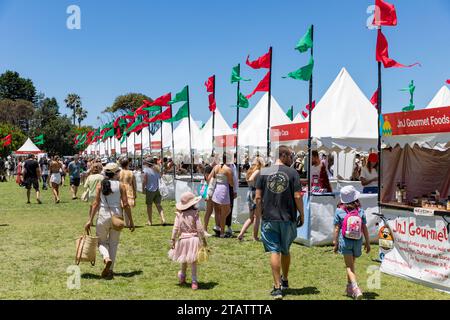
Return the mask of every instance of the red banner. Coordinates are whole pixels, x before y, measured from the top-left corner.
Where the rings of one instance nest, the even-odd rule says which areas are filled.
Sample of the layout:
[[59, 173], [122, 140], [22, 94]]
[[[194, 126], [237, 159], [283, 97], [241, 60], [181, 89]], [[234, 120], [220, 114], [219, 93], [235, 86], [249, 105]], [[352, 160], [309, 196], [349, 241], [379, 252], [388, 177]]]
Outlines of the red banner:
[[308, 121], [303, 123], [296, 123], [277, 126], [271, 128], [271, 141], [274, 142], [278, 141], [280, 142], [287, 141], [304, 140], [308, 140], [308, 129], [309, 125]]
[[236, 137], [238, 137], [234, 134], [230, 135], [215, 136], [215, 146], [221, 148], [232, 147], [236, 147]]
[[121, 147], [121, 152], [122, 154], [126, 154], [127, 152], [127, 147]]
[[142, 144], [135, 144], [134, 146], [135, 150], [142, 150]]
[[151, 144], [151, 148], [154, 149], [161, 149], [162, 143], [161, 145], [161, 141], [152, 141]]
[[436, 133], [450, 132], [450, 105], [449, 107], [426, 109], [414, 111], [392, 113], [383, 115], [382, 131], [384, 136], [399, 135], [425, 134]]

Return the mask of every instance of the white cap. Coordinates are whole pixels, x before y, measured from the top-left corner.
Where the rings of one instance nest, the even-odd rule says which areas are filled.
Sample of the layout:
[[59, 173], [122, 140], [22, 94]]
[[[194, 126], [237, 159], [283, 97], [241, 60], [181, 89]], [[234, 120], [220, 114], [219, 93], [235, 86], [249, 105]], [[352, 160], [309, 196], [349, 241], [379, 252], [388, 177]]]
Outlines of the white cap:
[[341, 202], [345, 204], [354, 202], [354, 201], [358, 200], [359, 196], [360, 196], [360, 192], [357, 191], [353, 186], [349, 185], [344, 187], [340, 190], [340, 194]]

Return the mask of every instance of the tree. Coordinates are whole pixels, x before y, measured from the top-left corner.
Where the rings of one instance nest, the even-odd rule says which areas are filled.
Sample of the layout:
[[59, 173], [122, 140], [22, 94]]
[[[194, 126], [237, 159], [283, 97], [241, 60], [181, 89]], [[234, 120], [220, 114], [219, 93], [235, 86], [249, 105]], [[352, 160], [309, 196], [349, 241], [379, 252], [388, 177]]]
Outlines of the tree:
[[0, 143], [0, 157], [5, 157], [11, 153], [11, 152], [16, 150], [20, 148], [26, 140], [27, 138], [18, 127], [6, 123], [2, 123], [1, 125], [0, 123], [0, 139], [4, 138], [11, 133], [12, 137], [12, 144], [8, 146], [4, 147], [3, 148], [3, 144]]
[[16, 100], [6, 99], [2, 99], [0, 102], [0, 123], [6, 123], [18, 127], [22, 130], [27, 133], [29, 130], [31, 121], [33, 117], [35, 110], [33, 104], [29, 101], [20, 99]]
[[136, 110], [138, 108], [143, 104], [143, 100], [147, 100], [151, 102], [153, 101], [151, 98], [143, 94], [139, 93], [129, 93], [125, 95], [121, 95], [116, 98], [112, 106], [108, 107], [103, 111], [105, 112], [109, 112], [114, 113], [118, 111], [123, 111], [127, 112]]
[[19, 73], [12, 71], [7, 71], [0, 76], [0, 99], [21, 100], [25, 100], [34, 103], [36, 95], [36, 90], [33, 83], [30, 79], [25, 79], [20, 77]]
[[64, 101], [66, 105], [66, 107], [73, 111], [73, 124], [75, 127], [76, 121], [76, 110], [79, 108], [81, 108], [81, 99], [79, 95], [72, 93], [70, 94], [68, 94], [68, 95]]
[[81, 107], [80, 107], [75, 110], [77, 111], [75, 111], [78, 123], [78, 124], [79, 129], [81, 126], [81, 122], [87, 117], [88, 111]]

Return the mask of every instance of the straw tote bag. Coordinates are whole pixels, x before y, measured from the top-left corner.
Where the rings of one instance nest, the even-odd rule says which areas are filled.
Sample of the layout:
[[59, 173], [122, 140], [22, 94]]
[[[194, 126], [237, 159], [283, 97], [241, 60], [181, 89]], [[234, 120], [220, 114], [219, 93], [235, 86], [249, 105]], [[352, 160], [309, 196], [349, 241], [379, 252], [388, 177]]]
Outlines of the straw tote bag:
[[82, 262], [90, 262], [93, 267], [95, 265], [96, 257], [96, 252], [98, 245], [98, 237], [90, 235], [90, 231], [86, 232], [76, 240], [76, 257], [75, 261], [78, 266]]

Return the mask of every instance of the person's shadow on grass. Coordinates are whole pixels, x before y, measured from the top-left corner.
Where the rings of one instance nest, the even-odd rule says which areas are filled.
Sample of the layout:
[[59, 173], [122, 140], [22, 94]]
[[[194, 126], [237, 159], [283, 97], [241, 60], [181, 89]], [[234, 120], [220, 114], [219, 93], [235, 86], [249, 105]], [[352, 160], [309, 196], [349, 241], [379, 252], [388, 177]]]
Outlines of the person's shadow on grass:
[[[210, 290], [214, 288], [214, 287], [218, 285], [218, 283], [216, 282], [198, 282], [199, 290]], [[177, 286], [182, 287], [190, 288], [191, 284], [192, 283], [187, 283], [180, 285], [181, 284], [177, 284]]]
[[306, 287], [302, 288], [298, 288], [300, 289], [294, 288], [290, 288], [285, 291], [286, 294], [289, 295], [293, 295], [297, 296], [304, 295], [315, 295], [320, 294], [320, 291], [316, 288], [318, 287]]
[[374, 292], [363, 292], [363, 299], [366, 300], [376, 300], [377, 296], [378, 298], [379, 296], [380, 295]]
[[0, 227], [5, 227], [9, 226], [9, 224], [0, 224]]
[[[136, 270], [138, 271], [124, 272], [114, 273], [114, 277], [120, 277], [129, 278], [140, 275], [144, 272], [141, 270]], [[86, 279], [92, 279], [99, 280], [103, 278], [99, 275], [99, 274], [85, 273], [81, 275], [81, 278]]]

